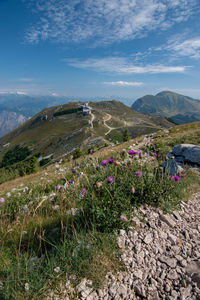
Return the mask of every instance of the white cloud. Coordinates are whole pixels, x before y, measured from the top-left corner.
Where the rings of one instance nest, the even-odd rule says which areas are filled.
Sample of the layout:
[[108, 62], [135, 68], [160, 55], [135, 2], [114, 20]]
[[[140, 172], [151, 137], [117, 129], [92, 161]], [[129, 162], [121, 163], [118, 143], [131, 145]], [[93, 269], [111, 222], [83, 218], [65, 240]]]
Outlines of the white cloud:
[[13, 95], [11, 94], [23, 95], [27, 95], [27, 93], [23, 91], [19, 91], [17, 90], [15, 91], [0, 91], [0, 94], [10, 94]]
[[62, 59], [70, 65], [77, 68], [86, 69], [90, 69], [100, 72], [98, 71], [103, 72], [131, 74], [143, 74], [147, 73], [151, 74], [162, 73], [181, 73], [185, 71], [187, 67], [185, 66], [166, 66], [161, 64], [141, 66], [141, 65], [137, 66], [135, 65], [129, 60], [123, 57], [105, 57], [107, 58], [95, 59], [88, 59], [84, 61], [73, 59], [74, 60]]
[[157, 29], [164, 30], [172, 26], [173, 24], [185, 21], [200, 9], [198, 0], [119, 0], [49, 0], [23, 0], [26, 2], [33, 5], [35, 13], [38, 13], [38, 22], [32, 25], [27, 32], [27, 40], [31, 43], [37, 43], [42, 40], [50, 40], [65, 43], [91, 41], [100, 44], [108, 44], [125, 40], [131, 40], [137, 37], [141, 37], [147, 35], [149, 31]]
[[19, 78], [19, 81], [26, 82], [32, 82], [33, 80], [33, 78]]
[[58, 94], [53, 92], [52, 94], [51, 92], [51, 96], [56, 97], [60, 95]]
[[23, 91], [16, 91], [16, 94], [21, 95], [27, 95], [27, 93]]
[[177, 40], [177, 38], [174, 38], [168, 41], [168, 44], [165, 49], [171, 51], [176, 55], [181, 56], [186, 56], [197, 59], [198, 58], [200, 58], [200, 36], [197, 37], [191, 38], [183, 40], [180, 36]]
[[104, 82], [104, 84], [114, 86], [130, 87], [130, 86], [132, 87], [136, 87], [141, 86], [144, 84], [141, 82], [131, 82], [121, 81], [117, 81], [115, 82]]

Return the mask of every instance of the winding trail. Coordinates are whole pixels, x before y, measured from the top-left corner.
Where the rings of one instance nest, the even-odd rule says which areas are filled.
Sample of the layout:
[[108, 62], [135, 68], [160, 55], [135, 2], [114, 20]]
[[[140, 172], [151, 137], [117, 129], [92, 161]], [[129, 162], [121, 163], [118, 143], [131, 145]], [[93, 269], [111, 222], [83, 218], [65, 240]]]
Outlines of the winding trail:
[[91, 118], [90, 123], [92, 130], [94, 128], [93, 124], [94, 118], [95, 120], [95, 116], [91, 111]]
[[115, 129], [116, 128], [111, 127], [107, 124], [105, 123], [108, 121], [113, 117], [109, 114], [107, 114], [107, 118], [104, 118], [103, 121], [104, 126], [108, 128], [108, 131], [104, 134], [107, 135], [111, 132], [111, 131]]

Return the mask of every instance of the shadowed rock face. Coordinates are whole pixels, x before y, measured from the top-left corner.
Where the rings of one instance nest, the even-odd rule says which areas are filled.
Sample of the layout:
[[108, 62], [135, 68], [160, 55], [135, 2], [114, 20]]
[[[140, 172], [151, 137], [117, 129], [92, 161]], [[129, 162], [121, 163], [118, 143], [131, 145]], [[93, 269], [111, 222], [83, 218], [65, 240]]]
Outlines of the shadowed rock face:
[[190, 167], [196, 167], [200, 169], [200, 146], [195, 145], [191, 144], [181, 144], [172, 148], [172, 151], [167, 154], [167, 160], [164, 161], [163, 167], [163, 171], [168, 173], [171, 175], [175, 175], [184, 170], [184, 165], [186, 165]]
[[175, 156], [176, 156], [176, 160], [182, 162], [187, 162], [191, 163], [200, 164], [200, 146], [195, 145], [191, 144], [180, 144], [180, 145], [173, 147], [172, 151]]

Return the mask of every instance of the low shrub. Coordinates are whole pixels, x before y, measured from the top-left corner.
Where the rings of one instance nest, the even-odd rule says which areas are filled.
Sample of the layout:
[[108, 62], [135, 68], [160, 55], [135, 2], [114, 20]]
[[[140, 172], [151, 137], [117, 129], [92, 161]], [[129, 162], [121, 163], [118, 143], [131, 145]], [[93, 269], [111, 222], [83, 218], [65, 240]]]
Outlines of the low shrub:
[[0, 184], [7, 181], [14, 179], [18, 177], [30, 174], [38, 171], [39, 169], [39, 163], [37, 158], [33, 156], [34, 157], [32, 157], [21, 162], [16, 163], [12, 165], [10, 165], [6, 167], [0, 168]]
[[11, 165], [20, 161], [22, 161], [29, 156], [31, 152], [28, 148], [29, 147], [21, 147], [18, 145], [13, 148], [7, 151], [3, 157], [1, 164], [1, 167], [5, 167]]

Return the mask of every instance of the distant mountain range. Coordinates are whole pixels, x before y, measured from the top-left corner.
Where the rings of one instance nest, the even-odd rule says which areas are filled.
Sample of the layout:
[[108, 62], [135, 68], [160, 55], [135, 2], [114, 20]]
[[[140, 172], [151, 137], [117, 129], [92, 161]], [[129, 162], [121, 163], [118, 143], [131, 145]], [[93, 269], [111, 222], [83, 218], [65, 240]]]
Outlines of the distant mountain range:
[[147, 95], [143, 97], [138, 99], [133, 103], [132, 108], [137, 111], [142, 113], [151, 114], [168, 118], [177, 124], [183, 124], [193, 122], [200, 121], [200, 101], [198, 100], [169, 91], [163, 91], [154, 96], [152, 95]]
[[0, 136], [2, 136], [14, 129], [23, 123], [31, 117], [46, 107], [60, 104], [68, 102], [65, 97], [44, 96], [38, 97], [33, 97], [21, 94], [16, 94], [6, 93], [4, 94], [0, 94]]
[[[71, 101], [91, 101], [112, 100], [116, 97], [106, 97], [103, 99], [100, 97], [89, 98], [85, 97], [76, 97], [54, 96], [30, 96], [22, 94], [6, 93], [1, 93], [0, 96], [0, 137], [4, 135], [17, 127], [43, 109], [47, 107], [63, 104], [67, 103]], [[117, 99], [131, 106], [132, 100], [122, 97], [117, 97]]]
[[53, 154], [56, 159], [64, 154], [69, 153], [78, 147], [86, 150], [92, 147], [100, 147], [117, 141], [122, 142], [125, 129], [128, 128], [130, 136], [134, 137], [154, 132], [162, 128], [167, 128], [173, 125], [164, 118], [146, 115], [135, 111], [131, 108], [118, 101], [102, 101], [100, 102], [90, 102], [89, 105], [92, 109], [92, 114], [84, 116], [76, 111], [80, 107], [81, 103], [77, 102], [72, 102], [63, 105], [46, 108], [27, 121], [19, 127], [6, 135], [0, 139], [0, 157], [2, 158], [6, 151], [18, 145], [25, 147], [28, 146], [31, 150], [33, 155], [44, 157]]
[[[0, 95], [0, 137], [6, 134], [16, 128], [45, 108], [63, 104], [70, 102], [83, 101], [81, 102], [94, 101], [111, 100], [116, 99], [130, 106], [133, 101], [129, 98], [121, 97], [106, 97], [103, 99], [99, 97], [90, 98], [84, 97], [45, 96], [30, 96], [22, 94], [17, 94], [5, 93]], [[147, 95], [137, 100], [133, 103], [132, 108], [137, 111], [142, 113], [151, 114], [168, 118], [177, 124], [181, 124], [200, 121], [200, 101], [196, 100], [192, 98], [168, 91], [163, 91], [155, 96], [151, 95]]]

